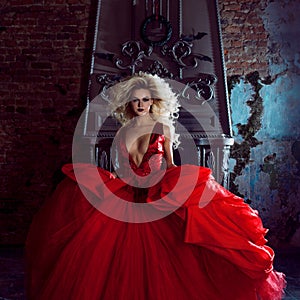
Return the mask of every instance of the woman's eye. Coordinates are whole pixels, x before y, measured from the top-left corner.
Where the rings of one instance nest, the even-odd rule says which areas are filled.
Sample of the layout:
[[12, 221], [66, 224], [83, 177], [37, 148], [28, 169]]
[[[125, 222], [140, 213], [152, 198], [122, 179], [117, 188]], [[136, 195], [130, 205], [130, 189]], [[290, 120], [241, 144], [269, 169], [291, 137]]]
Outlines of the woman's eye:
[[141, 99], [133, 99], [132, 102], [135, 103], [139, 102], [140, 101], [146, 102], [150, 101], [151, 98], [143, 98]]

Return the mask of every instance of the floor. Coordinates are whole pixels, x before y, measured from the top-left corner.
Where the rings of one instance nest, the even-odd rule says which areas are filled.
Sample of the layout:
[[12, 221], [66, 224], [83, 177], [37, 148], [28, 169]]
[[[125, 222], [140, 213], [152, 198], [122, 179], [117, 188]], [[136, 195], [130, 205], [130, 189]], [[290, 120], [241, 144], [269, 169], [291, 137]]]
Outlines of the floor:
[[[23, 256], [24, 254], [23, 248], [13, 247], [2, 248], [0, 250], [0, 300], [25, 300], [24, 291], [24, 260]], [[275, 268], [285, 273], [287, 277], [287, 284], [285, 300], [300, 300], [300, 248], [295, 249], [281, 250], [277, 250], [276, 253]]]
[[0, 248], [0, 300], [10, 300], [12, 299], [21, 300], [25, 299], [24, 292], [24, 262], [23, 255], [24, 257], [24, 252], [23, 248], [19, 247], [15, 247], [11, 248]]
[[285, 291], [285, 295], [284, 300], [300, 300], [300, 248], [292, 248], [294, 249], [282, 250], [275, 250], [276, 255], [274, 265], [275, 269], [280, 271], [286, 274], [287, 286]]

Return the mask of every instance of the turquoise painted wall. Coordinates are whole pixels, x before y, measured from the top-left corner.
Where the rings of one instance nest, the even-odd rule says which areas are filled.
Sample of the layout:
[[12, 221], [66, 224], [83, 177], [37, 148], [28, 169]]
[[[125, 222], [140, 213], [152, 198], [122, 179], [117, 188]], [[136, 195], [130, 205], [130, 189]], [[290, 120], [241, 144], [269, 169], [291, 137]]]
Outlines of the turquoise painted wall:
[[234, 137], [236, 142], [232, 150], [230, 165], [233, 191], [243, 196], [248, 203], [259, 211], [266, 227], [270, 228], [269, 241], [275, 245], [285, 245], [300, 246], [300, 17], [300, 1], [270, 1], [262, 15], [265, 28], [269, 35], [268, 48], [269, 77], [261, 78], [259, 74], [255, 73], [244, 76], [233, 76], [229, 78], [230, 88], [230, 96]]

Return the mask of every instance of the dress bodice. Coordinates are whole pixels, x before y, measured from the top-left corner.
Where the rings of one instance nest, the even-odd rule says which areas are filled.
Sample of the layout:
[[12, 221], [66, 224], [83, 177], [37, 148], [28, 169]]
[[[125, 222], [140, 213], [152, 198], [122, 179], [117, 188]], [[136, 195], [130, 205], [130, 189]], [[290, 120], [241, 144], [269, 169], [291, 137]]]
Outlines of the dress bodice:
[[163, 162], [165, 137], [163, 133], [163, 123], [157, 123], [154, 127], [150, 136], [149, 143], [146, 152], [145, 152], [139, 165], [136, 164], [128, 150], [126, 144], [124, 135], [117, 138], [116, 147], [115, 153], [113, 153], [114, 165], [117, 169], [117, 173], [122, 176], [127, 177], [133, 172], [139, 176], [146, 176], [153, 172], [160, 170]]

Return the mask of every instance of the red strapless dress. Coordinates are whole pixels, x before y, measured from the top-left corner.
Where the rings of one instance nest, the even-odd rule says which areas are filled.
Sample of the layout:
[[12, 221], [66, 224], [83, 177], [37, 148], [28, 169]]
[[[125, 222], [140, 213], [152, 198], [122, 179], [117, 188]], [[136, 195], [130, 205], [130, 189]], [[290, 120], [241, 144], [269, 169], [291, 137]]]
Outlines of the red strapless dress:
[[[27, 262], [27, 291], [29, 300], [117, 300], [177, 300], [252, 300], [256, 299], [271, 300], [281, 299], [285, 284], [284, 275], [273, 270], [274, 251], [266, 245], [265, 235], [267, 231], [263, 226], [257, 212], [244, 203], [242, 199], [234, 195], [215, 182], [209, 169], [191, 165], [187, 165], [171, 168], [165, 171], [161, 170], [164, 137], [162, 134], [152, 133], [148, 149], [139, 167], [134, 163], [127, 150], [124, 142], [120, 142], [119, 161], [129, 161], [131, 168], [120, 165], [123, 179], [116, 178], [109, 172], [88, 164], [65, 165], [62, 170], [67, 176], [35, 217], [28, 235], [26, 248]], [[162, 177], [159, 181], [149, 185], [149, 181]], [[149, 173], [156, 175], [145, 183]], [[121, 204], [115, 199], [123, 199]], [[135, 208], [136, 203], [143, 205]]]

